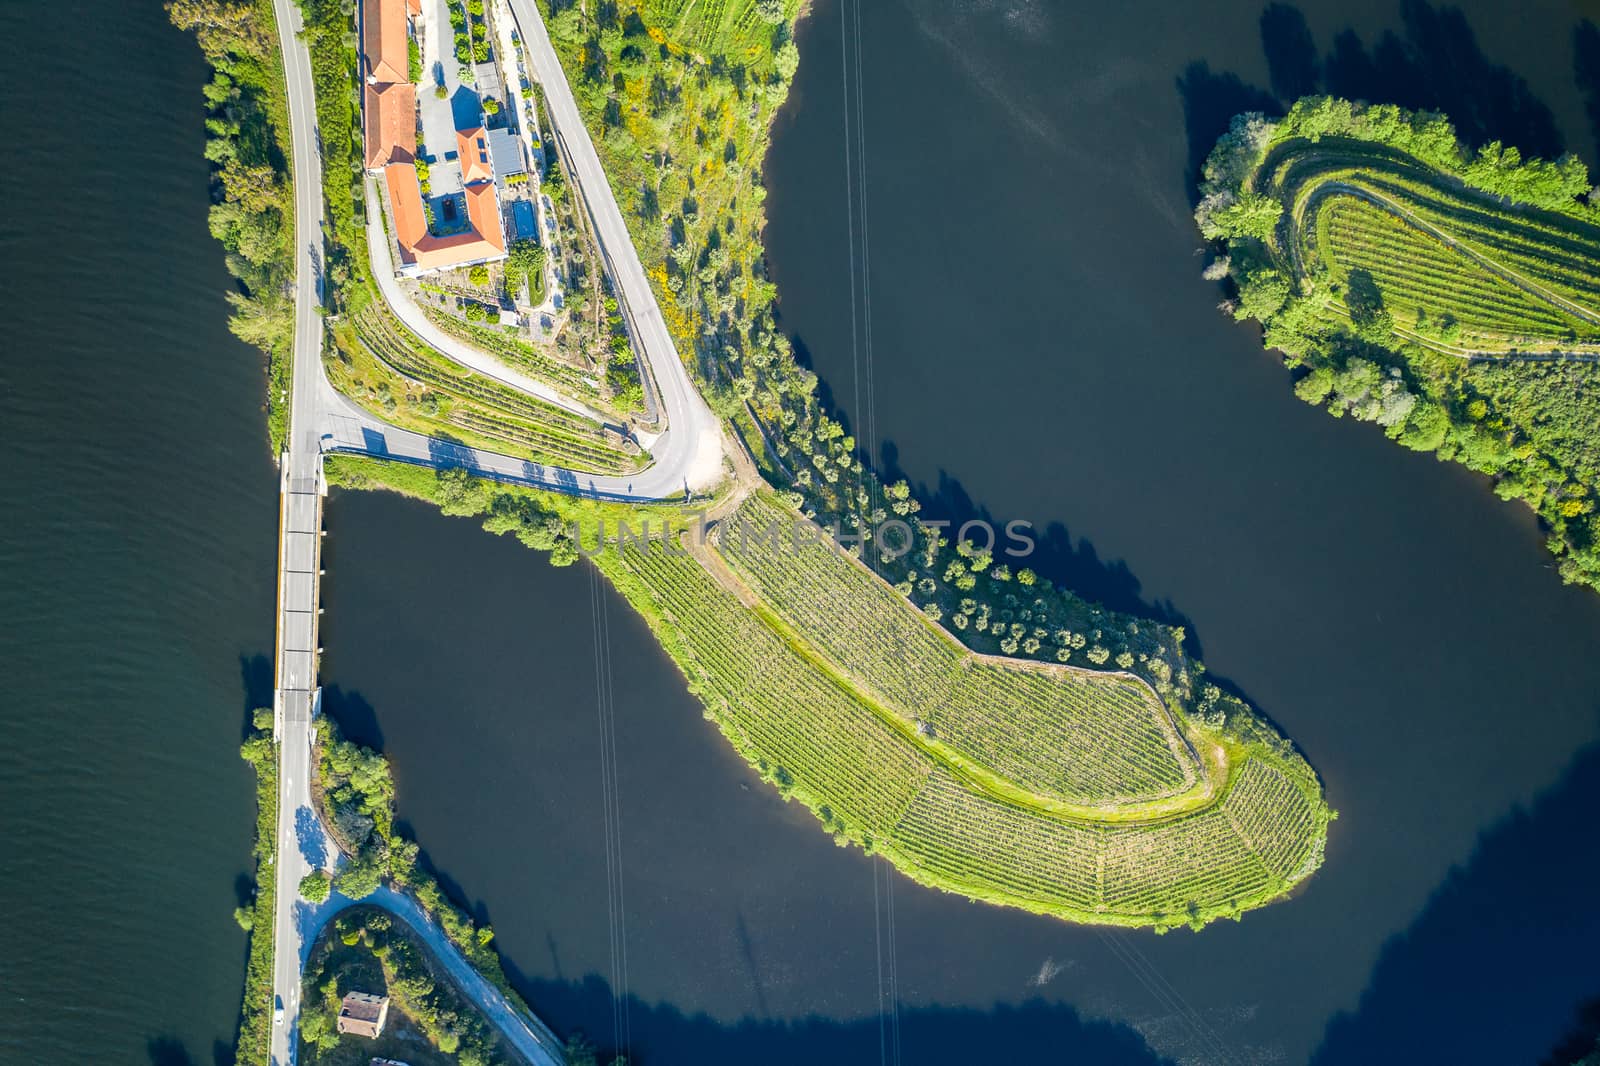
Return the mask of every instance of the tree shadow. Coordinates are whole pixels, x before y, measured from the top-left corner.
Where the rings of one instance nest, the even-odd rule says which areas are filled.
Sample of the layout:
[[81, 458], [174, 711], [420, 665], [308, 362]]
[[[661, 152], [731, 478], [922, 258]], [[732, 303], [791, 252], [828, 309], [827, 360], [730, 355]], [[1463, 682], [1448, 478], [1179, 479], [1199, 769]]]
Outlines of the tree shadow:
[[147, 1041], [146, 1050], [151, 1066], [195, 1066], [195, 1061], [179, 1039], [168, 1036], [159, 1036]]
[[1218, 138], [1227, 131], [1233, 118], [1243, 112], [1258, 111], [1271, 115], [1281, 114], [1282, 110], [1273, 95], [1246, 83], [1235, 74], [1213, 72], [1206, 61], [1198, 60], [1188, 64], [1176, 81], [1184, 112], [1185, 133], [1189, 147], [1185, 185], [1192, 205], [1198, 202], [1198, 186], [1205, 160]]
[[[1169, 601], [1153, 601], [1143, 598], [1141, 584], [1123, 560], [1102, 561], [1093, 543], [1086, 538], [1073, 539], [1067, 526], [1059, 521], [1033, 528], [1034, 547], [1025, 564], [1053, 583], [1081, 598], [1110, 610], [1183, 626], [1192, 634], [1194, 624]], [[1010, 520], [1026, 520], [1027, 516], [1015, 515], [996, 518], [987, 507], [978, 505], [958, 480], [942, 469], [934, 486], [923, 483], [913, 485], [914, 496], [923, 503], [922, 517], [952, 522], [952, 530], [969, 521], [986, 522], [996, 530], [998, 543], [1005, 544], [1004, 525]], [[877, 467], [889, 482], [907, 477], [898, 464], [899, 450], [893, 441], [885, 440]]]
[[1572, 1027], [1551, 1052], [1540, 1062], [1540, 1066], [1569, 1066], [1600, 1049], [1600, 997], [1585, 1002], [1577, 1008]]
[[241, 680], [244, 697], [242, 710], [244, 718], [241, 740], [246, 739], [253, 730], [253, 714], [256, 709], [273, 706], [275, 690], [273, 662], [270, 656], [259, 653], [253, 654], [241, 653], [239, 657]]
[[1272, 3], [1267, 6], [1259, 20], [1260, 35], [1268, 67], [1271, 91], [1281, 105], [1286, 107], [1303, 96], [1315, 94], [1321, 82], [1321, 65], [1313, 35], [1304, 16], [1298, 9], [1284, 3]]
[[[1576, 1008], [1572, 989], [1600, 987], [1595, 961], [1600, 955], [1600, 911], [1594, 907], [1595, 886], [1600, 883], [1600, 850], [1594, 847], [1594, 812], [1600, 805], [1600, 744], [1592, 744], [1577, 753], [1559, 782], [1536, 798], [1530, 809], [1516, 809], [1483, 835], [1466, 865], [1452, 869], [1412, 926], [1386, 943], [1355, 1013], [1342, 1013], [1329, 1024], [1312, 1064], [1324, 1066], [1378, 1062], [1448, 1062], [1457, 1065], [1533, 1062], [1570, 1028]], [[1492, 1024], [1462, 1024], [1464, 1019], [1494, 1019]]]
[[[1329, 54], [1319, 61], [1319, 49], [1302, 12], [1290, 4], [1270, 3], [1260, 17], [1261, 42], [1268, 67], [1271, 93], [1247, 84], [1234, 74], [1213, 72], [1203, 60], [1191, 62], [1177, 79], [1189, 145], [1189, 190], [1193, 202], [1205, 157], [1236, 114], [1249, 110], [1277, 115], [1301, 96], [1322, 92], [1354, 99], [1446, 113], [1470, 147], [1496, 140], [1519, 147], [1524, 156], [1556, 157], [1565, 147], [1550, 109], [1535, 96], [1525, 79], [1508, 67], [1491, 62], [1483, 52], [1466, 17], [1458, 7], [1434, 7], [1424, 0], [1401, 0], [1401, 32], [1387, 31], [1369, 48], [1352, 28], [1336, 34]], [[1600, 90], [1600, 35], [1579, 27], [1579, 80]], [[1600, 139], [1600, 100], [1592, 93], [1591, 119]]]
[[345, 738], [376, 751], [383, 751], [383, 736], [376, 712], [372, 705], [357, 692], [347, 692], [337, 685], [327, 685], [322, 688], [322, 712], [336, 720]]
[[1413, 109], [1439, 110], [1448, 115], [1465, 141], [1474, 146], [1496, 139], [1518, 146], [1527, 156], [1555, 157], [1564, 147], [1551, 110], [1536, 98], [1525, 79], [1506, 66], [1493, 63], [1482, 51], [1464, 13], [1458, 7], [1434, 7], [1422, 0], [1403, 0], [1400, 6], [1402, 33], [1385, 32], [1369, 55], [1351, 30], [1340, 34], [1326, 68], [1326, 89], [1333, 94], [1378, 102], [1389, 102]]
[[[151, 1066], [197, 1066], [196, 1061], [189, 1053], [181, 1041], [172, 1036], [158, 1036], [147, 1040], [146, 1051]], [[211, 1060], [215, 1066], [232, 1066], [237, 1061], [233, 1047], [221, 1041], [213, 1041]]]
[[1585, 112], [1596, 148], [1600, 148], [1600, 29], [1591, 21], [1585, 18], [1574, 30], [1573, 38], [1575, 78], [1585, 103]]
[[[1091, 1063], [1095, 1066], [1162, 1066], [1172, 1061], [1160, 1056], [1130, 1026], [1083, 1018], [1073, 1008], [1036, 999], [1019, 1005], [999, 1005], [990, 1009], [900, 1006], [897, 1018], [902, 1060], [927, 1064], [1008, 1061], [1012, 1062]], [[881, 1062], [880, 1021], [877, 1013], [849, 1021], [813, 1017], [790, 1022], [748, 1018], [727, 1025], [702, 1014], [688, 1015], [668, 1004], [648, 1004], [630, 995], [626, 1003], [631, 1037], [628, 1058], [648, 1062], [760, 1062], [767, 1066], [870, 1066]], [[613, 992], [608, 983], [595, 974], [577, 982], [530, 981], [507, 966], [508, 976], [541, 1016], [559, 1018], [566, 1030], [585, 1034], [592, 1042], [604, 1043], [613, 1026]]]
[[1384, 310], [1384, 302], [1382, 293], [1370, 271], [1362, 267], [1348, 271], [1345, 300], [1353, 321], [1359, 325], [1371, 322]]

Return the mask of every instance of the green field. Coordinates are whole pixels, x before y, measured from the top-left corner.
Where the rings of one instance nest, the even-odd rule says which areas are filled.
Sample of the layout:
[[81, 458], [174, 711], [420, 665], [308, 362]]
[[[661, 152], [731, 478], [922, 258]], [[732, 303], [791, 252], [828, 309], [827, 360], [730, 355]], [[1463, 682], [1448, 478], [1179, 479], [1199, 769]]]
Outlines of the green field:
[[607, 434], [595, 423], [464, 368], [441, 355], [396, 321], [381, 302], [374, 298], [333, 330], [344, 354], [330, 364], [329, 374], [346, 394], [361, 396], [390, 423], [505, 453], [588, 472], [630, 472], [644, 468], [648, 459]]
[[1381, 314], [1414, 341], [1449, 354], [1508, 355], [1515, 353], [1590, 351], [1600, 339], [1600, 228], [1589, 220], [1528, 205], [1518, 207], [1403, 153], [1377, 150], [1363, 141], [1324, 135], [1317, 140], [1291, 136], [1273, 147], [1255, 175], [1250, 189], [1284, 205], [1281, 228], [1265, 245], [1304, 291], [1323, 287], [1336, 298], [1337, 309], [1359, 324]]
[[[1215, 783], [1175, 815], [1171, 804], [1138, 802], [1198, 771], [1192, 761], [1180, 767], [1150, 704], [1122, 701], [1123, 680], [1112, 676], [1047, 675], [1028, 665], [973, 662], [883, 585], [887, 598], [839, 573], [854, 563], [811, 559], [804, 578], [750, 607], [690, 555], [669, 553], [658, 544], [600, 556], [602, 566], [653, 626], [728, 739], [781, 792], [806, 804], [835, 836], [881, 854], [921, 883], [979, 899], [1085, 922], [1166, 927], [1236, 915], [1282, 895], [1317, 868], [1330, 815], [1310, 767], [1285, 747], [1245, 746], [1225, 737], [1203, 734]], [[912, 684], [939, 686], [942, 671], [990, 670], [990, 682], [916, 704], [888, 704], [881, 693], [905, 694], [882, 660], [902, 640], [919, 642]], [[1093, 773], [1080, 797], [1127, 804], [1111, 815], [1085, 809], [1073, 815], [1015, 786], [1021, 780], [1041, 788], [1038, 760], [1055, 773], [1103, 759], [1116, 773]], [[923, 736], [907, 719], [927, 705], [937, 714], [982, 714], [991, 748], [975, 745], [969, 734]], [[851, 631], [830, 628], [827, 618], [808, 614], [804, 637], [786, 622], [818, 609], [793, 606], [819, 594], [862, 623]], [[736, 553], [737, 572], [753, 577], [754, 552]], [[1019, 679], [1045, 679], [1050, 688], [1004, 684]], [[1024, 769], [1014, 775], [1007, 753]]]
[[[728, 500], [706, 504], [722, 517], [710, 546], [690, 552], [615, 543], [594, 560], [646, 618], [728, 740], [780, 792], [805, 804], [838, 841], [880, 853], [916, 880], [951, 892], [1080, 921], [1165, 928], [1231, 916], [1280, 896], [1318, 867], [1331, 814], [1309, 765], [1240, 701], [1198, 681], [1203, 668], [1183, 652], [1183, 631], [1106, 611], [1032, 573], [924, 536], [902, 562], [879, 573], [821, 546], [778, 552], [733, 537], [738, 518], [789, 525], [804, 511], [849, 526], [876, 509], [913, 519], [918, 506], [905, 486], [879, 484], [847, 435], [815, 402], [815, 378], [798, 366], [775, 323], [759, 238], [763, 218], [759, 170], [769, 121], [794, 71], [793, 7], [740, 0], [583, 6], [550, 3], [549, 26], [668, 322], [712, 404], [749, 439], [766, 425], [773, 449], [762, 469], [785, 490], [747, 495], [730, 518]], [[572, 563], [603, 520], [639, 526], [643, 513], [601, 514], [582, 501], [501, 486], [472, 485], [387, 463], [338, 459], [329, 464], [333, 483], [418, 494]]]
[[[328, 461], [328, 479], [335, 486], [396, 491], [438, 503], [454, 514], [484, 515], [486, 528], [509, 533], [494, 517], [520, 508], [535, 519], [557, 518], [568, 531], [553, 561], [573, 562], [572, 539], [593, 553], [603, 523], [608, 544], [592, 560], [643, 616], [725, 737], [781, 794], [807, 806], [837, 841], [879, 853], [921, 883], [979, 899], [1079, 921], [1167, 928], [1236, 915], [1282, 896], [1319, 866], [1331, 812], [1305, 759], [1239, 702], [1229, 700], [1226, 718], [1166, 709], [1129, 676], [975, 657], [855, 561], [808, 547], [805, 575], [756, 595], [757, 572], [787, 569], [760, 563], [758, 550], [728, 546], [732, 523], [724, 517], [700, 549], [687, 537], [670, 553], [658, 537], [645, 546], [617, 537], [618, 521], [683, 529], [694, 511], [662, 504], [639, 508], [475, 481], [465, 501], [456, 480], [408, 465], [337, 455]], [[983, 729], [921, 732], [915, 722], [930, 713], [982, 717]], [[918, 650], [915, 675], [883, 666], [912, 641]], [[783, 505], [764, 495], [738, 505], [764, 520]], [[1173, 744], [1173, 720], [1194, 747]], [[1095, 763], [1110, 763], [1125, 777], [1116, 781]], [[821, 596], [834, 607], [795, 606]], [[835, 629], [830, 622], [847, 616], [860, 623]], [[710, 501], [709, 510], [729, 511], [730, 501]], [[1051, 782], [1074, 782], [1075, 792], [1048, 786]], [[893, 702], [890, 694], [926, 702]]]
[[[1169, 796], [1194, 784], [1199, 768], [1153, 689], [1129, 676], [975, 655], [910, 606], [883, 581], [847, 555], [823, 543], [797, 543], [789, 533], [798, 517], [763, 494], [746, 499], [719, 537], [720, 550], [763, 601], [831, 663], [912, 728], [921, 725], [924, 739], [1044, 800], [1091, 806], [1125, 804]], [[782, 530], [775, 538], [762, 536], [767, 530]]]
[[1222, 306], [1265, 327], [1264, 343], [1285, 353], [1299, 396], [1336, 414], [1378, 423], [1398, 443], [1460, 462], [1493, 478], [1499, 496], [1525, 500], [1544, 522], [1564, 580], [1600, 588], [1600, 223], [1600, 203], [1591, 193], [1585, 166], [1574, 157], [1530, 161], [1503, 144], [1466, 145], [1443, 115], [1309, 96], [1278, 120], [1254, 114], [1239, 115], [1208, 158], [1196, 220], [1219, 254], [1206, 277], [1226, 277], [1234, 293]]

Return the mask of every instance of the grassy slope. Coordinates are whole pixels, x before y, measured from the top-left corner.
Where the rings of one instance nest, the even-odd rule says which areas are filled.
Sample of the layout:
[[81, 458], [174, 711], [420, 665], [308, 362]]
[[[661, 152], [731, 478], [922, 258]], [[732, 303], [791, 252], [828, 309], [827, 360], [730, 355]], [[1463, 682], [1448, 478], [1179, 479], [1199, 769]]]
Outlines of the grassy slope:
[[[1238, 296], [1234, 313], [1263, 322], [1266, 343], [1287, 353], [1290, 366], [1308, 368], [1295, 387], [1304, 400], [1383, 425], [1390, 438], [1489, 475], [1502, 498], [1521, 498], [1541, 516], [1564, 581], [1600, 586], [1600, 363], [1596, 359], [1600, 312], [1600, 210], [1580, 198], [1588, 180], [1575, 158], [1547, 164], [1492, 150], [1469, 154], [1443, 117], [1310, 97], [1276, 125], [1242, 116], [1210, 157], [1198, 217], [1205, 233], [1224, 242]], [[1222, 205], [1260, 193], [1282, 204], [1283, 220], [1266, 231], [1249, 232]], [[1578, 352], [1580, 360], [1480, 359], [1477, 351], [1539, 353]], [[1362, 205], [1341, 191], [1323, 195], [1327, 182], [1372, 192], [1400, 209]]]
[[[838, 838], [880, 850], [918, 880], [972, 896], [1086, 921], [1164, 925], [1231, 915], [1277, 896], [1316, 867], [1328, 818], [1315, 775], [1290, 747], [1235, 700], [1196, 684], [1199, 668], [1181, 652], [1181, 634], [1100, 611], [1029, 575], [1022, 589], [1002, 567], [945, 568], [955, 553], [933, 543], [922, 566], [947, 575], [926, 596], [931, 613], [968, 590], [996, 601], [992, 631], [985, 606], [961, 639], [1017, 651], [1016, 619], [1079, 629], [1041, 652], [1065, 661], [1077, 650], [1102, 665], [1121, 647], [1117, 668], [1140, 672], [1174, 708], [1193, 708], [1211, 723], [1204, 748], [1216, 791], [1114, 811], [1078, 809], [1079, 822], [991, 771], [922, 740], [906, 718], [879, 706], [851, 671], [832, 661], [769, 605], [746, 611], [699, 566], [680, 557], [656, 566], [648, 553], [605, 553], [595, 561], [648, 620], [730, 741], [781, 789], [806, 803]], [[597, 134], [598, 145], [672, 329], [716, 407], [748, 425], [751, 413], [787, 428], [784, 439], [826, 461], [832, 475], [808, 484], [822, 509], [882, 491], [853, 456], [854, 445], [817, 411], [806, 375], [794, 366], [770, 322], [771, 286], [761, 278], [759, 167], [771, 115], [786, 91], [777, 53], [794, 60], [787, 29], [754, 21], [749, 0], [717, 5], [623, 4], [606, 26], [558, 3], [550, 28]], [[426, 470], [338, 457], [330, 462], [330, 481], [350, 487], [385, 487], [440, 503], [449, 513], [485, 515], [485, 527], [573, 557], [570, 542], [550, 535], [545, 517], [510, 525], [497, 517], [520, 505], [591, 531], [600, 520], [637, 522], [643, 511], [502, 487], [480, 487], [465, 501]], [[1252, 755], [1278, 768], [1308, 814], [1295, 827], [1294, 868], [1270, 874], [1220, 808]], [[1167, 881], [1144, 893], [1133, 870], [1108, 887], [1083, 871], [1162, 847]], [[1213, 851], [1189, 824], [1225, 843], [1239, 865], [1219, 874], [1227, 884], [1204, 885]], [[1018, 843], [1027, 836], [1070, 866], [1051, 866]], [[1019, 611], [999, 602], [1012, 589], [1039, 597]], [[981, 820], [984, 834], [961, 853], [963, 826]], [[875, 754], [833, 743], [841, 736], [859, 737]], [[914, 503], [899, 497], [896, 514], [914, 514]], [[683, 511], [659, 506], [648, 510], [659, 518]], [[774, 676], [788, 679], [785, 687], [761, 689]], [[911, 610], [903, 598], [891, 596], [890, 609]], [[1026, 885], [1012, 874], [1027, 865]]]
[[270, 1053], [271, 1008], [275, 917], [275, 879], [271, 866], [276, 854], [278, 778], [276, 751], [270, 736], [270, 710], [257, 712], [258, 720], [268, 723], [268, 730], [255, 732], [240, 751], [256, 774], [256, 834], [253, 854], [256, 862], [254, 899], [236, 1056], [240, 1063], [266, 1063]]
[[[597, 430], [574, 435], [561, 425], [563, 420], [515, 410], [491, 396], [465, 396], [458, 388], [427, 388], [377, 357], [398, 336], [409, 350], [430, 351], [391, 314], [378, 292], [368, 262], [359, 106], [355, 77], [357, 57], [352, 10], [336, 0], [298, 0], [305, 18], [315, 86], [318, 127], [322, 146], [328, 276], [332, 311], [329, 377], [339, 389], [375, 414], [408, 428], [518, 456], [598, 471], [627, 471], [634, 464], [617, 450], [600, 444]], [[599, 401], [576, 370], [545, 357], [530, 345], [496, 330], [450, 318], [442, 327], [524, 371], [595, 405]], [[462, 378], [456, 365], [436, 354], [428, 358], [431, 379]]]
[[[838, 666], [764, 601], [746, 607], [688, 555], [666, 556], [658, 544], [647, 552], [614, 546], [618, 519], [638, 527], [643, 516], [681, 529], [688, 512], [667, 505], [645, 510], [502, 486], [454, 513], [491, 514], [495, 495], [526, 500], [581, 526], [586, 546], [593, 548], [596, 525], [606, 521], [614, 545], [593, 560], [647, 621], [729, 741], [783, 793], [804, 803], [836, 838], [883, 854], [921, 883], [977, 898], [1080, 921], [1164, 927], [1228, 917], [1276, 898], [1316, 868], [1330, 815], [1311, 767], [1273, 734], [1248, 737], [1202, 730], [1197, 732], [1214, 786], [1167, 799], [1108, 808], [1049, 802], [918, 734], [903, 715], [878, 703], [857, 677]], [[1220, 814], [1245, 767], [1270, 766], [1294, 793], [1273, 800], [1293, 838], [1282, 846], [1295, 860], [1264, 875], [1254, 845], [1240, 846], [1241, 832]], [[439, 481], [429, 470], [362, 458], [331, 457], [328, 478], [334, 486], [387, 489], [441, 503]], [[1069, 892], [1073, 877], [1108, 857], [1142, 854], [1154, 845], [1160, 853], [1119, 879]], [[1030, 868], [1025, 883], [1012, 883], [1015, 862]], [[1211, 869], [1212, 855], [1229, 854], [1229, 864]], [[915, 802], [917, 825], [901, 825]]]

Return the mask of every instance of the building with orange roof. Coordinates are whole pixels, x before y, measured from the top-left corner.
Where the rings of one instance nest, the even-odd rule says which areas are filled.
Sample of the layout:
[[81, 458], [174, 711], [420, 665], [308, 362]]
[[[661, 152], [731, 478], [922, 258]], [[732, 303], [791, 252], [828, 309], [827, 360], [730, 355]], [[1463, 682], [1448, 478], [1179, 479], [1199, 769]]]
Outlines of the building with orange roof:
[[[361, 38], [366, 74], [362, 97], [365, 164], [369, 171], [382, 173], [401, 273], [416, 274], [477, 264], [505, 257], [507, 243], [494, 181], [494, 166], [489, 134], [481, 124], [456, 131], [457, 160], [461, 174], [460, 199], [438, 198], [431, 205], [424, 199], [417, 170], [417, 88], [409, 81], [408, 20], [420, 11], [420, 0], [363, 0]], [[448, 233], [436, 233], [434, 211], [462, 213]]]
[[487, 130], [481, 127], [457, 131], [458, 159], [460, 164], [463, 184], [467, 185], [481, 181], [492, 181], [493, 175], [491, 164]]
[[362, 50], [366, 66], [365, 81], [370, 84], [380, 84], [409, 82], [408, 21], [407, 0], [365, 0], [362, 9]]
[[361, 37], [365, 70], [362, 104], [365, 162], [367, 169], [377, 169], [398, 161], [411, 161], [415, 158], [417, 114], [415, 87], [409, 79], [409, 29], [408, 0], [365, 0], [362, 6]]
[[363, 90], [365, 162], [368, 169], [378, 169], [395, 162], [413, 162], [416, 152], [416, 101], [415, 86], [407, 83], [367, 84]]
[[457, 233], [440, 235], [431, 232], [414, 164], [394, 163], [383, 169], [388, 192], [392, 232], [399, 251], [402, 274], [418, 274], [497, 260], [506, 255], [506, 243], [497, 197], [492, 182], [481, 181], [465, 186], [463, 194], [469, 228]]

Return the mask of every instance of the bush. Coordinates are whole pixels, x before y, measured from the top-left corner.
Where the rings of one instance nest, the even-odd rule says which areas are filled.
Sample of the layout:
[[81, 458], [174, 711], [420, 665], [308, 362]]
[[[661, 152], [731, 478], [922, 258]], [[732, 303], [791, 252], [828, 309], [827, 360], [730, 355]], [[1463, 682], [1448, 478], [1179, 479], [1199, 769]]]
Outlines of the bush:
[[314, 904], [320, 904], [328, 900], [331, 890], [332, 884], [326, 873], [321, 870], [315, 870], [308, 874], [300, 881], [299, 888], [300, 895], [305, 899]]

